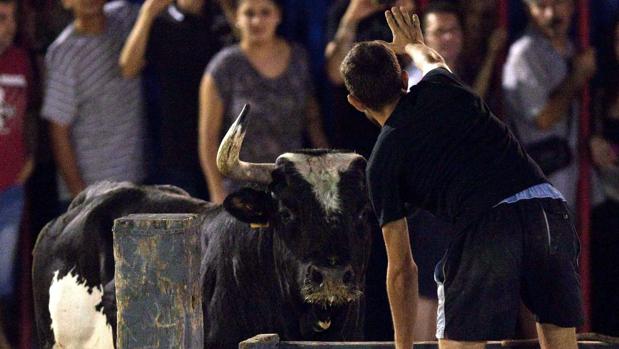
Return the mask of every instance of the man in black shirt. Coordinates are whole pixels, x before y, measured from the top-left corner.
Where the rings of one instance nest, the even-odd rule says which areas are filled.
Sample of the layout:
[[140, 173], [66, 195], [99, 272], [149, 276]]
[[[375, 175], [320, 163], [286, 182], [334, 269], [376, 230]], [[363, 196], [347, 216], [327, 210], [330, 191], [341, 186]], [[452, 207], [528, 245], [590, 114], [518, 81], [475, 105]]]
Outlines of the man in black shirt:
[[[350, 104], [382, 127], [367, 168], [371, 200], [382, 229], [388, 255], [387, 286], [394, 326], [396, 349], [410, 348], [413, 342], [412, 329], [418, 296], [416, 267], [411, 254], [406, 218], [405, 204], [419, 207], [453, 223], [458, 229], [453, 241], [439, 265], [435, 276], [439, 287], [438, 337], [441, 348], [483, 348], [483, 341], [511, 338], [515, 329], [520, 299], [536, 314], [540, 341], [543, 348], [577, 349], [575, 327], [583, 322], [577, 270], [578, 240], [563, 197], [553, 188], [506, 127], [490, 111], [482, 100], [455, 78], [439, 54], [425, 45], [417, 16], [395, 7], [385, 14], [393, 36], [393, 43], [371, 42], [357, 44], [346, 56], [341, 66]], [[407, 77], [398, 64], [394, 53], [407, 52], [424, 75], [422, 81], [406, 93]]]

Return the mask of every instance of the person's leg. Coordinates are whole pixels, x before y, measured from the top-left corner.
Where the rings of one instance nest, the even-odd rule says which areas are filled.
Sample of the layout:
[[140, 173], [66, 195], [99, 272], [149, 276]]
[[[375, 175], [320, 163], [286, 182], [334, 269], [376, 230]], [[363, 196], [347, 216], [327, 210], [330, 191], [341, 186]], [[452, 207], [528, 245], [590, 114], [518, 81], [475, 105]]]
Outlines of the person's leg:
[[8, 341], [9, 338], [15, 338], [12, 336], [7, 338], [6, 335], [10, 333], [6, 325], [11, 318], [6, 310], [12, 309], [16, 302], [15, 293], [15, 276], [14, 274], [20, 224], [23, 209], [24, 197], [23, 186], [13, 186], [0, 193], [0, 304], [0, 348], [5, 349], [10, 347]]
[[432, 341], [436, 339], [435, 335], [436, 333], [436, 325], [437, 307], [438, 303], [437, 300], [420, 296], [418, 300], [416, 321], [413, 332], [415, 341]]
[[428, 212], [423, 210], [417, 210], [407, 217], [411, 239], [411, 247], [414, 259], [418, 269], [419, 299], [415, 326], [413, 330], [415, 341], [436, 341], [436, 322], [438, 302], [437, 297], [437, 285], [434, 279], [434, 272], [437, 264], [445, 253], [455, 229], [450, 225], [438, 219]]
[[525, 265], [523, 275], [523, 282], [522, 297], [525, 304], [536, 317], [536, 326], [540, 344], [542, 349], [577, 349], [577, 342], [575, 334], [575, 328], [583, 323], [582, 300], [578, 271], [578, 264], [579, 244], [576, 231], [572, 223], [571, 215], [565, 203], [559, 200], [547, 199], [534, 199], [525, 214], [529, 222], [524, 240], [525, 250]]
[[591, 219], [591, 265], [592, 317], [591, 321], [592, 331], [597, 333], [619, 337], [619, 318], [616, 313], [608, 309], [619, 309], [619, 261], [617, 254], [619, 247], [619, 202], [608, 198], [605, 202], [595, 207], [592, 212]]
[[537, 337], [536, 321], [535, 316], [521, 301], [519, 314], [518, 318], [517, 339], [533, 339]]
[[575, 327], [565, 328], [550, 324], [544, 324], [536, 323], [539, 339], [540, 347], [543, 349], [578, 349]]
[[439, 341], [439, 349], [481, 349], [485, 348], [485, 342], [469, 342], [455, 341], [446, 339], [442, 339], [440, 340]]
[[14, 264], [17, 246], [19, 231], [24, 199], [23, 187], [19, 186], [15, 186], [8, 189], [1, 193], [0, 198], [0, 252], [0, 283], [0, 297], [11, 297], [14, 291]]
[[519, 308], [520, 298], [522, 247], [522, 232], [521, 221], [513, 217], [519, 210], [520, 203], [499, 205], [465, 230], [457, 234], [444, 257], [435, 270], [435, 279], [438, 284], [438, 299], [437, 337], [442, 344], [442, 348], [471, 348], [483, 347], [484, 341], [510, 339], [514, 337]]

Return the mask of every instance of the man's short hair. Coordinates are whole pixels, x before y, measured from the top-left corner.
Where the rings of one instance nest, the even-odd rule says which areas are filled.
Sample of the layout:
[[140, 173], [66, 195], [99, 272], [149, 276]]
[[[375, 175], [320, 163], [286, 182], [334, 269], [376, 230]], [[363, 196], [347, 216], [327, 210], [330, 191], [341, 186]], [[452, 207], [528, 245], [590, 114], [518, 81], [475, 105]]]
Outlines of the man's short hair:
[[422, 27], [425, 30], [427, 16], [433, 13], [442, 13], [454, 15], [462, 28], [464, 24], [464, 18], [462, 10], [459, 6], [455, 4], [448, 1], [442, 0], [438, 0], [436, 1], [431, 1], [428, 5], [424, 7], [422, 15], [420, 19]]
[[401, 68], [393, 51], [380, 42], [372, 41], [374, 42], [362, 42], [355, 45], [345, 57], [340, 67], [340, 71], [344, 78], [344, 82], [347, 89], [350, 94], [358, 99], [368, 107], [373, 110], [380, 110], [386, 105], [396, 100], [402, 93], [403, 84], [401, 77]]

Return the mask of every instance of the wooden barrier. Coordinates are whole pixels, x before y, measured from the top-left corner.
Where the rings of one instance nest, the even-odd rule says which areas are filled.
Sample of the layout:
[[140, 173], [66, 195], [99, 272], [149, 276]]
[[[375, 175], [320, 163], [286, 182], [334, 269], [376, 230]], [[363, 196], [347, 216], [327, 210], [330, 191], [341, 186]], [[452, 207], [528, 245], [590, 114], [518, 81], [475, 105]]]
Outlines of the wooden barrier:
[[[394, 342], [312, 342], [290, 341], [280, 341], [278, 334], [261, 334], [245, 341], [239, 343], [239, 349], [394, 349]], [[615, 338], [608, 337], [591, 334], [579, 335], [579, 349], [619, 349], [619, 341]], [[504, 341], [491, 341], [486, 344], [486, 349], [504, 349], [508, 348], [515, 349], [533, 349], [540, 348], [537, 340], [508, 340]], [[413, 349], [438, 349], [437, 342], [416, 342]]]
[[199, 283], [200, 263], [200, 246], [197, 215], [189, 214], [136, 214], [114, 220], [114, 248], [116, 293], [118, 313], [117, 338], [117, 349], [140, 348], [164, 348], [199, 349], [203, 348], [203, 329], [201, 287]]

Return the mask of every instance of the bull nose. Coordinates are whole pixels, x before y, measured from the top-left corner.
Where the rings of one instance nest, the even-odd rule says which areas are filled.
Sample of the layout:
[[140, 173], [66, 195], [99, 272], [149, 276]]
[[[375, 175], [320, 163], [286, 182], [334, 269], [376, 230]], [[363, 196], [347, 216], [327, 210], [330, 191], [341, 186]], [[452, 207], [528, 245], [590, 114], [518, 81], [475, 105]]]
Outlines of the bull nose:
[[307, 280], [316, 287], [324, 287], [328, 283], [335, 285], [339, 285], [343, 284], [348, 286], [354, 283], [354, 272], [352, 266], [348, 265], [344, 267], [328, 268], [319, 267], [315, 265], [308, 266], [308, 271], [306, 275]]
[[349, 285], [353, 283], [354, 281], [354, 272], [351, 265], [350, 267], [350, 265], [345, 268], [343, 276], [343, 282], [345, 285]]
[[323, 271], [319, 268], [313, 265], [309, 265], [308, 275], [310, 282], [316, 286], [319, 286], [323, 284], [324, 279], [323, 275]]

